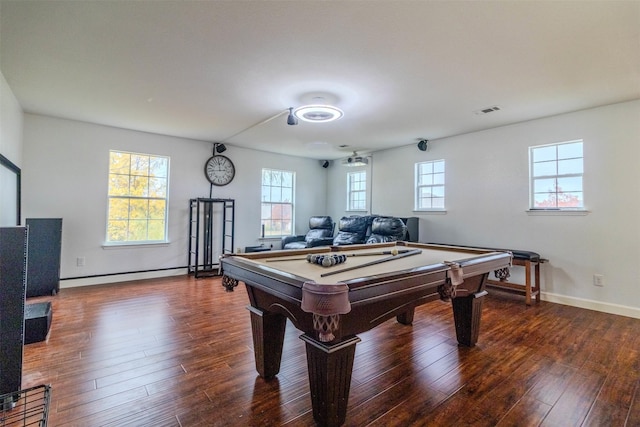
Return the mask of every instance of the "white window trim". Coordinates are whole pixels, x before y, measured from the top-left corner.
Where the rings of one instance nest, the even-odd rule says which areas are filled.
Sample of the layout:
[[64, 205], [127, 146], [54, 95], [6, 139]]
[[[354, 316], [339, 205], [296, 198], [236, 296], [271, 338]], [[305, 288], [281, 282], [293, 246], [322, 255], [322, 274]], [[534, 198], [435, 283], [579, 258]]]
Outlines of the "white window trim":
[[[165, 223], [164, 240], [149, 240], [133, 241], [129, 240], [123, 241], [110, 241], [107, 239], [109, 227], [109, 200], [113, 197], [109, 195], [109, 184], [107, 184], [107, 198], [105, 232], [105, 239], [102, 245], [103, 249], [111, 249], [123, 247], [140, 247], [151, 246], [155, 247], [160, 246], [166, 246], [170, 244], [169, 235], [169, 210], [170, 166], [171, 162], [169, 156], [156, 154], [133, 152], [122, 150], [109, 150], [110, 157], [112, 152], [132, 154], [153, 157], [162, 157], [167, 159], [167, 175], [166, 179], [167, 183], [166, 194], [164, 198], [152, 197], [130, 197], [130, 199], [135, 198], [149, 200], [165, 200], [165, 212], [164, 219]], [[107, 174], [111, 174], [110, 166]]]
[[[270, 240], [277, 241], [281, 240], [283, 237], [295, 235], [295, 220], [296, 176], [296, 172], [288, 170], [264, 167], [261, 169], [260, 182], [261, 186], [260, 195], [260, 230], [258, 238], [258, 241], [266, 241]], [[262, 188], [263, 184], [262, 180], [263, 174], [265, 170], [275, 171], [287, 173], [292, 175], [292, 199], [290, 203], [291, 207], [291, 234], [271, 235], [262, 235], [262, 204], [265, 203], [262, 199]], [[276, 202], [269, 201], [268, 203], [274, 203]]]
[[[533, 146], [529, 146], [529, 206], [526, 211], [528, 215], [535, 216], [584, 216], [591, 212], [585, 207], [584, 170], [584, 139], [574, 139], [576, 140], [571, 140]], [[537, 208], [533, 206], [534, 202], [534, 189], [533, 164], [532, 154], [534, 149], [539, 148], [563, 145], [566, 144], [578, 143], [579, 142], [583, 144], [583, 153], [582, 157], [583, 165], [583, 172], [580, 174], [576, 174], [554, 175], [549, 177], [559, 178], [557, 177], [580, 176], [583, 180], [583, 185], [581, 190], [583, 199], [583, 207], [568, 207], [546, 208]]]
[[[356, 170], [347, 172], [347, 194], [346, 207], [345, 212], [353, 212], [357, 213], [364, 212], [368, 212], [367, 206], [369, 195], [369, 188], [368, 175], [366, 170]], [[351, 175], [363, 173], [364, 177], [365, 189], [356, 191], [361, 192], [364, 194], [364, 209], [358, 209], [351, 207], [351, 197], [352, 192], [351, 187]]]
[[591, 210], [579, 209], [568, 209], [563, 209], [529, 209], [525, 211], [527, 215], [532, 216], [585, 216], [591, 213]]
[[170, 245], [172, 243], [168, 240], [164, 241], [153, 241], [131, 242], [125, 242], [121, 243], [115, 242], [104, 242], [101, 247], [106, 250], [117, 249], [135, 248], [146, 247], [156, 247], [161, 246], [165, 247]]
[[[443, 159], [436, 160], [428, 160], [414, 163], [414, 207], [413, 212], [418, 213], [422, 213], [427, 214], [432, 213], [437, 214], [446, 213], [446, 207], [442, 208], [418, 208], [418, 192], [419, 188], [418, 181], [418, 169], [420, 164], [442, 162], [446, 161]], [[445, 194], [444, 198], [444, 202], [445, 206], [446, 206], [446, 181], [442, 186]], [[446, 177], [446, 162], [445, 164], [445, 179]], [[432, 185], [428, 187], [434, 187]]]
[[428, 210], [424, 209], [422, 210], [413, 210], [412, 212], [417, 215], [422, 215], [420, 214], [429, 215], [443, 215], [447, 214], [448, 211], [445, 209], [430, 209]]

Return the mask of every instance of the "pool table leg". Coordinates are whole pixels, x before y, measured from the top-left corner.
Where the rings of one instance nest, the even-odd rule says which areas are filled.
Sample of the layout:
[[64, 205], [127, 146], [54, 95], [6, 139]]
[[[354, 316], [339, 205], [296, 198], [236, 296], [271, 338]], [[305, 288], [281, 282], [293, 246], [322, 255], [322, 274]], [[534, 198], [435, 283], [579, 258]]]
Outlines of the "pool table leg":
[[452, 301], [457, 339], [460, 344], [470, 347], [474, 346], [477, 342], [480, 328], [480, 324], [484, 297], [488, 294], [484, 289], [480, 291], [466, 296], [453, 298]]
[[345, 421], [353, 367], [356, 344], [361, 340], [356, 336], [342, 341], [333, 345], [319, 342], [305, 334], [300, 337], [306, 344], [306, 350], [313, 414], [314, 418], [318, 425], [331, 427], [342, 425]]
[[260, 376], [266, 379], [270, 379], [274, 377], [279, 373], [281, 361], [286, 323], [286, 318], [284, 315], [266, 312], [254, 307], [249, 306], [251, 317], [251, 323], [253, 339], [256, 368]]
[[411, 325], [413, 321], [414, 318], [415, 308], [412, 308], [396, 316], [396, 319], [398, 323], [406, 325]]

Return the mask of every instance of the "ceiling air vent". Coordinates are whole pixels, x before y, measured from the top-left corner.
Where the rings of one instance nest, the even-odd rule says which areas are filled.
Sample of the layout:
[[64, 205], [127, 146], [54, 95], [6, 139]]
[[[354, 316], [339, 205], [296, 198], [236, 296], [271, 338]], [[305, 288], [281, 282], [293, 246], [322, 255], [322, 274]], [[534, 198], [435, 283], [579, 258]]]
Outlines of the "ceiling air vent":
[[502, 109], [498, 106], [493, 106], [491, 107], [484, 108], [480, 110], [474, 111], [474, 114], [479, 115], [487, 114], [492, 112], [499, 111]]

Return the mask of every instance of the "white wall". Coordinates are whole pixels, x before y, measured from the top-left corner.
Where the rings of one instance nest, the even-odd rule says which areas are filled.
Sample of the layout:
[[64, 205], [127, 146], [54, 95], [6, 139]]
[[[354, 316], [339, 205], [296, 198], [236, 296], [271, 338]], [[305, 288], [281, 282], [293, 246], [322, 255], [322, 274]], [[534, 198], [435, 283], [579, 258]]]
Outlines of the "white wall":
[[22, 163], [22, 140], [23, 118], [23, 111], [1, 72], [0, 75], [0, 153], [20, 168]]
[[[21, 167], [22, 163], [23, 127], [23, 111], [1, 72], [0, 74], [0, 153], [15, 165]], [[16, 178], [14, 173], [5, 168], [0, 168], [0, 226], [16, 226]]]
[[[23, 217], [63, 217], [63, 240], [61, 274], [62, 279], [108, 274], [180, 267], [187, 265], [189, 198], [209, 197], [209, 184], [204, 175], [204, 163], [211, 156], [212, 143], [132, 131], [26, 113], [24, 126]], [[110, 149], [170, 156], [169, 222], [168, 229], [169, 245], [133, 247], [103, 248], [106, 226], [108, 161]], [[235, 163], [236, 177], [228, 186], [214, 188], [213, 198], [231, 198], [236, 200], [235, 247], [259, 244], [261, 173], [263, 167], [295, 170], [297, 179], [296, 219], [299, 232], [306, 232], [309, 216], [325, 212], [326, 172], [315, 160], [298, 158], [238, 148], [226, 143], [228, 149], [224, 154]], [[62, 280], [61, 287], [122, 280], [122, 276], [78, 281]], [[77, 257], [85, 257], [85, 266], [77, 267]], [[279, 247], [279, 240], [273, 245]]]
[[[535, 251], [551, 261], [543, 266], [545, 299], [640, 317], [640, 101], [632, 101], [429, 142], [429, 150], [421, 153], [415, 145], [373, 153], [372, 212], [402, 216], [420, 215], [420, 241], [509, 248]], [[590, 213], [582, 216], [528, 214], [528, 146], [583, 139], [585, 172], [584, 178], [585, 204]], [[446, 159], [446, 214], [421, 214], [413, 212], [414, 164], [420, 161]], [[333, 193], [328, 202], [332, 213], [339, 218], [344, 208], [344, 191]], [[334, 168], [329, 180], [329, 188], [345, 188], [346, 168]], [[604, 288], [592, 286], [594, 273], [605, 275]]]
[[[421, 152], [413, 145], [374, 153], [367, 169], [372, 178], [371, 212], [401, 216], [420, 215], [420, 240], [424, 241], [533, 250], [550, 260], [543, 268], [543, 299], [610, 312], [640, 317], [640, 169], [640, 101], [632, 101], [429, 142], [429, 151]], [[62, 278], [182, 266], [186, 264], [188, 199], [209, 194], [209, 186], [203, 175], [203, 166], [211, 151], [211, 143], [143, 133], [28, 114], [24, 118], [23, 217], [64, 217]], [[109, 148], [171, 156], [170, 220], [169, 229], [171, 244], [165, 247], [116, 249], [103, 249], [106, 210], [107, 162]], [[237, 176], [230, 185], [216, 190], [213, 197], [237, 199], [236, 246], [259, 245], [260, 170], [263, 166], [297, 171], [297, 233], [306, 232], [308, 216], [328, 213], [337, 220], [345, 214], [347, 169], [336, 162], [328, 169], [321, 168], [317, 161], [229, 147], [227, 154], [236, 164]], [[585, 154], [585, 204], [590, 213], [580, 216], [528, 214], [528, 146], [583, 138]], [[413, 212], [413, 172], [415, 161], [446, 159], [447, 214], [421, 214]], [[594, 273], [605, 275], [605, 287], [592, 286]], [[75, 259], [80, 256], [86, 257], [86, 267], [77, 267]]]

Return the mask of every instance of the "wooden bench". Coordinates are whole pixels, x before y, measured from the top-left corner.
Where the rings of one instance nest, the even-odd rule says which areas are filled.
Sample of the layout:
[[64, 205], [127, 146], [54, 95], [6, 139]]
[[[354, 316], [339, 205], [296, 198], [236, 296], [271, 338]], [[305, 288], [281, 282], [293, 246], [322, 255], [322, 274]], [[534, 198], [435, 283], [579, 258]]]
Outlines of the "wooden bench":
[[526, 305], [531, 305], [534, 298], [537, 304], [540, 302], [540, 264], [547, 262], [549, 260], [542, 258], [538, 253], [527, 251], [503, 249], [512, 252], [513, 256], [512, 265], [517, 266], [521, 266], [525, 268], [525, 283], [521, 284], [508, 281], [509, 276], [508, 267], [506, 272], [496, 271], [495, 273], [497, 280], [491, 279], [487, 279], [487, 286], [498, 288], [511, 292], [521, 293], [525, 295], [525, 301]]
[[[496, 279], [487, 279], [487, 286], [496, 288], [511, 292], [522, 294], [525, 296], [525, 304], [530, 306], [535, 298], [536, 303], [540, 303], [540, 264], [547, 262], [549, 261], [541, 257], [538, 253], [529, 251], [520, 250], [477, 247], [483, 249], [506, 251], [510, 251], [513, 255], [512, 266], [520, 266], [525, 268], [525, 283], [523, 284], [509, 281], [510, 274], [509, 267], [494, 272]], [[461, 245], [452, 245], [446, 244], [446, 246], [463, 246]]]

